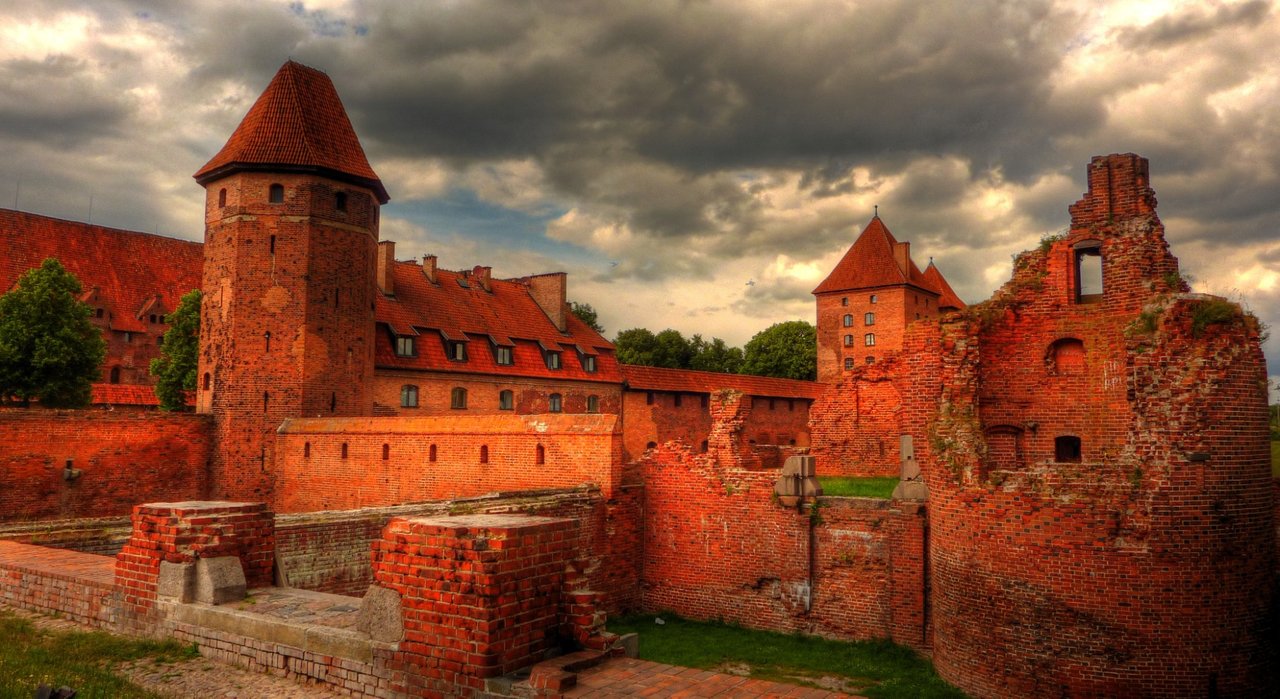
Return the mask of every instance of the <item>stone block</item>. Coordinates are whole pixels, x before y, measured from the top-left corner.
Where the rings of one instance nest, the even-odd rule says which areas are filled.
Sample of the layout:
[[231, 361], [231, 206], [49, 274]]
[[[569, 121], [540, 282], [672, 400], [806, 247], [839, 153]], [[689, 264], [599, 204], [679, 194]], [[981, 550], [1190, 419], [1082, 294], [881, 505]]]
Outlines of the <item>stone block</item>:
[[239, 558], [232, 556], [200, 559], [195, 563], [195, 601], [215, 605], [244, 599], [246, 595], [246, 580]]
[[157, 596], [162, 599], [169, 599], [182, 603], [189, 603], [195, 599], [196, 577], [196, 566], [195, 562], [179, 563], [161, 561], [157, 585]]
[[372, 584], [362, 600], [357, 618], [356, 629], [369, 634], [370, 638], [375, 641], [396, 643], [403, 639], [404, 629], [400, 594], [393, 590]]
[[639, 638], [638, 633], [630, 633], [622, 634], [614, 644], [614, 648], [621, 649], [623, 656], [630, 658], [637, 658], [639, 649]]
[[892, 494], [892, 499], [923, 500], [928, 500], [928, 490], [924, 482], [919, 480], [914, 480], [908, 481], [904, 480], [899, 482]]

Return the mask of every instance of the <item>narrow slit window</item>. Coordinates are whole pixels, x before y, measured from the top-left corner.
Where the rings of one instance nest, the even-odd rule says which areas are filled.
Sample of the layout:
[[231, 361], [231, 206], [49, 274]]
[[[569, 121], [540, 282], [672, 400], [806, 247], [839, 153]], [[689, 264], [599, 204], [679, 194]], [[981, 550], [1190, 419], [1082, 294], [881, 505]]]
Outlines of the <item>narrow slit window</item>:
[[227, 189], [223, 188], [219, 190], [218, 205], [220, 208], [226, 206], [227, 194], [226, 190]]
[[489, 463], [489, 450], [487, 445], [482, 445], [480, 448], [480, 463], [485, 464]]
[[304, 447], [303, 454], [304, 458], [309, 458], [311, 454], [311, 446], [309, 442], [305, 442]]
[[428, 458], [429, 462], [433, 463], [437, 461], [437, 445], [432, 443], [429, 447]]
[[269, 408], [270, 397], [269, 392], [264, 391], [263, 396], [263, 412], [266, 413]]
[[211, 374], [207, 372], [203, 376], [203, 390], [207, 391], [211, 389]]
[[348, 443], [341, 443], [341, 458], [344, 459], [348, 458], [349, 450]]
[[276, 235], [271, 235], [269, 239], [269, 250], [270, 254], [274, 255], [276, 251]]
[[348, 196], [346, 192], [337, 192], [335, 195], [335, 209], [340, 212], [346, 212], [348, 204]]
[[390, 454], [390, 448], [389, 444], [385, 443], [382, 446], [382, 460], [389, 460]]
[[335, 413], [336, 409], [336, 392], [331, 392], [330, 411]]
[[535, 458], [535, 462], [537, 465], [541, 465], [545, 464], [545, 447], [540, 444], [536, 446]]

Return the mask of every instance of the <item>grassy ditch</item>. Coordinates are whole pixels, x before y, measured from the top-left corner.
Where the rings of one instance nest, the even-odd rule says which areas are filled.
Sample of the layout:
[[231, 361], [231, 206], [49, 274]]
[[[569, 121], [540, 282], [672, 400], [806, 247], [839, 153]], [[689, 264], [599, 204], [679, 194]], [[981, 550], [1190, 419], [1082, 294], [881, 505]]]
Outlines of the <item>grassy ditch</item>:
[[169, 641], [153, 641], [114, 636], [106, 633], [39, 629], [28, 620], [0, 610], [0, 699], [30, 699], [42, 683], [54, 687], [67, 686], [77, 690], [77, 699], [112, 698], [152, 698], [160, 696], [142, 689], [114, 671], [116, 664], [144, 658], [166, 663], [188, 660], [198, 655], [194, 648]]
[[[939, 678], [928, 661], [910, 649], [887, 641], [843, 642], [809, 636], [750, 630], [731, 625], [690, 621], [668, 614], [627, 617], [609, 621], [608, 628], [613, 633], [639, 633], [640, 658], [651, 661], [743, 675], [765, 680], [789, 682], [867, 696], [873, 699], [962, 699], [965, 695]], [[665, 624], [655, 624], [655, 618], [661, 618]]]
[[894, 489], [900, 480], [896, 477], [857, 477], [819, 476], [818, 481], [822, 488], [824, 496], [869, 497], [885, 499], [890, 498]]

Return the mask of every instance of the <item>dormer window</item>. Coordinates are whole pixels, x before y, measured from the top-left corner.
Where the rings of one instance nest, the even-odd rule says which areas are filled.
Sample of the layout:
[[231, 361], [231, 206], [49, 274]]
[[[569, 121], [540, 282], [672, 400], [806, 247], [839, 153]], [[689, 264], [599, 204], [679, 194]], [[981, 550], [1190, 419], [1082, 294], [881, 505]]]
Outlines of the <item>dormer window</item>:
[[282, 184], [275, 183], [270, 185], [269, 190], [269, 203], [276, 204], [284, 203], [284, 188]]
[[583, 370], [589, 373], [593, 373], [597, 370], [596, 357], [588, 355], [581, 356], [581, 362]]
[[396, 336], [395, 341], [395, 354], [400, 357], [411, 357], [416, 356], [415, 338], [411, 336]]
[[561, 352], [548, 350], [544, 352], [544, 358], [545, 364], [548, 369], [555, 370], [561, 369]]
[[513, 351], [513, 347], [501, 346], [496, 346], [494, 350], [495, 354], [495, 363], [499, 365], [509, 366], [514, 364]]
[[450, 361], [463, 362], [467, 362], [467, 351], [465, 342], [457, 341], [447, 341], [446, 346], [447, 356]]

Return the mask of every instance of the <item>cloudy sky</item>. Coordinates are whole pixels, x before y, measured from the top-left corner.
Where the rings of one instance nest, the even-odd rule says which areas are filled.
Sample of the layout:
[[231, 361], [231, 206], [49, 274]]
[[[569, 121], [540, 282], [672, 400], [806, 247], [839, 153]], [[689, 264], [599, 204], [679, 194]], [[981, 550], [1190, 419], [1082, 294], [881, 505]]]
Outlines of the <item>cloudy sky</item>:
[[[1083, 193], [1085, 166], [1092, 155], [1134, 151], [1148, 157], [1168, 237], [1196, 289], [1240, 299], [1274, 328], [1280, 326], [1280, 8], [1269, 2], [1121, 2], [666, 0], [516, 2], [505, 0], [267, 2], [263, 1], [39, 0], [0, 7], [0, 206], [192, 239], [202, 236], [202, 191], [190, 177], [222, 144], [280, 65], [290, 57], [332, 75], [372, 163], [393, 197], [383, 216], [383, 237], [397, 240], [401, 260], [435, 252], [446, 269], [491, 264], [499, 276], [568, 270], [571, 298], [595, 305], [610, 335], [627, 327], [673, 328], [739, 344], [774, 321], [813, 317], [812, 288], [823, 278], [879, 205], [882, 218], [923, 265], [932, 256], [964, 300], [981, 301], [1009, 276], [1011, 255], [1068, 224], [1066, 207]], [[1280, 338], [1267, 345], [1272, 376], [1280, 375]]]

